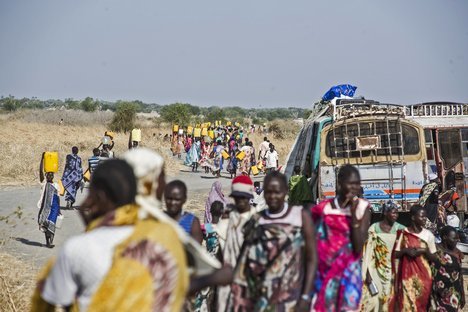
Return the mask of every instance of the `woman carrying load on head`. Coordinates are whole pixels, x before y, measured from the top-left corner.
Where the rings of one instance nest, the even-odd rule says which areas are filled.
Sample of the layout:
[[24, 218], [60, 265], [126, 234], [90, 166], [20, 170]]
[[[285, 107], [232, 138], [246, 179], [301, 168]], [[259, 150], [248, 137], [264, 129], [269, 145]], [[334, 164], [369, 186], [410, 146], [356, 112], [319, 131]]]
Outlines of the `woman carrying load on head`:
[[45, 183], [44, 180], [44, 168], [43, 164], [44, 154], [43, 154], [40, 165], [40, 170], [39, 174], [42, 185], [41, 197], [37, 204], [38, 210], [39, 208], [38, 219], [39, 228], [45, 235], [47, 247], [51, 248], [53, 243], [55, 232], [57, 219], [60, 214], [60, 201], [58, 193], [59, 191], [59, 185], [53, 181], [54, 177], [54, 173], [48, 171], [45, 175]]
[[[383, 217], [382, 221], [372, 224], [369, 229], [367, 241], [363, 251], [362, 274], [364, 284], [361, 305], [361, 311], [389, 311], [388, 308], [392, 285], [392, 262], [391, 257], [394, 244], [396, 239], [397, 231], [406, 228], [397, 222], [398, 214], [398, 207], [393, 201], [389, 201], [382, 206], [382, 213]], [[377, 290], [377, 294], [373, 293]]]
[[323, 201], [311, 209], [313, 219], [316, 226], [318, 265], [315, 284], [316, 292], [315, 311], [321, 312], [330, 311], [350, 311], [359, 309], [362, 287], [361, 262], [362, 250], [368, 234], [371, 213], [369, 203], [365, 200], [358, 197], [361, 190], [361, 181], [358, 169], [351, 165], [345, 165], [340, 168], [337, 178], [337, 194], [335, 198]]

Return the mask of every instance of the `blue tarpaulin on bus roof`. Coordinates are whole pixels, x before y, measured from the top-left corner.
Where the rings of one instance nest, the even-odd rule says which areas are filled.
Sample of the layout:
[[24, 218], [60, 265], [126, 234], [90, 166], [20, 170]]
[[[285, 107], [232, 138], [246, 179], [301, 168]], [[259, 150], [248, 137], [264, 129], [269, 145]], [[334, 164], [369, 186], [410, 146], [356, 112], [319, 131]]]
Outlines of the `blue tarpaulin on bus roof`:
[[353, 97], [357, 87], [348, 84], [345, 84], [341, 85], [333, 86], [327, 93], [326, 92], [322, 98], [322, 100], [326, 101], [330, 101], [335, 98], [338, 97], [344, 96]]

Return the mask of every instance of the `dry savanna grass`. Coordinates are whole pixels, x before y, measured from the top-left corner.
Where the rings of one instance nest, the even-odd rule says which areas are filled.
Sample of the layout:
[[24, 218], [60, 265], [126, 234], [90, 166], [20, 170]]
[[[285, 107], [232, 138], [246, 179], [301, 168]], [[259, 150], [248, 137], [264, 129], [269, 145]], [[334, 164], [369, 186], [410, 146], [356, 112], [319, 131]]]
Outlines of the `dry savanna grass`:
[[[0, 185], [29, 185], [37, 183], [39, 172], [39, 164], [42, 152], [47, 151], [59, 151], [59, 168], [63, 171], [65, 156], [71, 152], [72, 146], [78, 146], [84, 167], [87, 167], [87, 160], [92, 154], [92, 149], [98, 146], [108, 124], [112, 118], [112, 112], [97, 112], [89, 113], [81, 111], [66, 110], [62, 111], [36, 110], [22, 110], [15, 113], [0, 115]], [[140, 114], [136, 123], [142, 128], [142, 145], [153, 149], [161, 154], [166, 160], [166, 170], [169, 175], [176, 175], [181, 167], [181, 162], [172, 157], [170, 153], [170, 142], [164, 141], [162, 136], [170, 131], [170, 125], [156, 124], [153, 118]], [[267, 135], [275, 145], [280, 157], [280, 164], [285, 161], [295, 137], [300, 126], [289, 121], [273, 121], [270, 126], [276, 131]], [[117, 156], [125, 152], [128, 144], [128, 134], [116, 133], [114, 151]], [[257, 149], [263, 139], [263, 133], [248, 134]], [[63, 124], [59, 125], [60, 119], [64, 120]], [[61, 176], [60, 170], [57, 176]]]
[[30, 263], [22, 261], [6, 253], [0, 253], [0, 310], [6, 312], [11, 312], [28, 311], [30, 308], [30, 303], [33, 290], [34, 291], [36, 271]]
[[[92, 150], [99, 145], [105, 131], [108, 130], [106, 126], [113, 116], [111, 112], [102, 112], [88, 113], [80, 111], [36, 111], [20, 111], [16, 113], [0, 115], [0, 185], [30, 185], [38, 182], [40, 159], [43, 151], [59, 151], [59, 172], [57, 176], [61, 176], [66, 155], [70, 153], [73, 146], [77, 146], [80, 150], [79, 154], [83, 161], [83, 167], [87, 168], [87, 160], [92, 154]], [[179, 171], [179, 163], [174, 160], [169, 153], [170, 143], [166, 142], [159, 135], [165, 128], [156, 127], [156, 124], [141, 116], [137, 121], [142, 127], [142, 145], [158, 152], [166, 159], [166, 170], [170, 176]], [[114, 152], [117, 157], [126, 151], [128, 146], [128, 134], [116, 133]], [[65, 119], [63, 125], [59, 125], [61, 118]]]

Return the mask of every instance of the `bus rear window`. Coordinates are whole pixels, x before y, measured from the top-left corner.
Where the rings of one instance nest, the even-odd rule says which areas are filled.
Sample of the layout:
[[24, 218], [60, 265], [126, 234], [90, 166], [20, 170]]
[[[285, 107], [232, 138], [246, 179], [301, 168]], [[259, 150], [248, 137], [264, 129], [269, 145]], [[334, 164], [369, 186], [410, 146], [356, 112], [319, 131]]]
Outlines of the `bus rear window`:
[[[346, 158], [366, 157], [371, 155], [378, 156], [390, 156], [415, 155], [420, 152], [420, 148], [418, 131], [409, 125], [400, 123], [396, 121], [378, 121], [374, 122], [367, 122], [347, 124], [336, 127], [330, 130], [327, 135], [326, 154], [329, 157]], [[368, 141], [370, 140], [376, 143], [367, 145], [359, 144], [363, 141]], [[361, 147], [366, 146], [367, 150]]]

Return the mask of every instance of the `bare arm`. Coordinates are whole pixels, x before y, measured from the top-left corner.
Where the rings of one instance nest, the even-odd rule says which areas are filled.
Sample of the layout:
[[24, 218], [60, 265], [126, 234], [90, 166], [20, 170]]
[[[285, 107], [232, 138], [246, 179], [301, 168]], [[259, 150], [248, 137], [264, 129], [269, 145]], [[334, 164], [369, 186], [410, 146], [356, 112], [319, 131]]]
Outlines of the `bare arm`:
[[41, 184], [44, 180], [44, 172], [43, 168], [45, 167], [43, 167], [44, 157], [45, 153], [42, 153], [42, 155], [40, 163], [39, 173], [39, 177]]
[[356, 216], [356, 208], [358, 203], [358, 199], [353, 200], [352, 206], [351, 211], [352, 209], [352, 221], [351, 240], [353, 245], [353, 249], [355, 253], [361, 253], [365, 242], [367, 240], [369, 227], [370, 225], [371, 213], [369, 209], [366, 210], [361, 220], [358, 220]]
[[199, 277], [194, 277], [190, 279], [189, 295], [194, 295], [202, 289], [207, 287], [228, 285], [232, 282], [233, 278], [233, 269], [229, 266], [225, 266], [211, 274]]
[[194, 239], [201, 244], [203, 240], [203, 234], [201, 228], [200, 222], [198, 218], [196, 216], [193, 220], [192, 225], [191, 235], [193, 239]]

